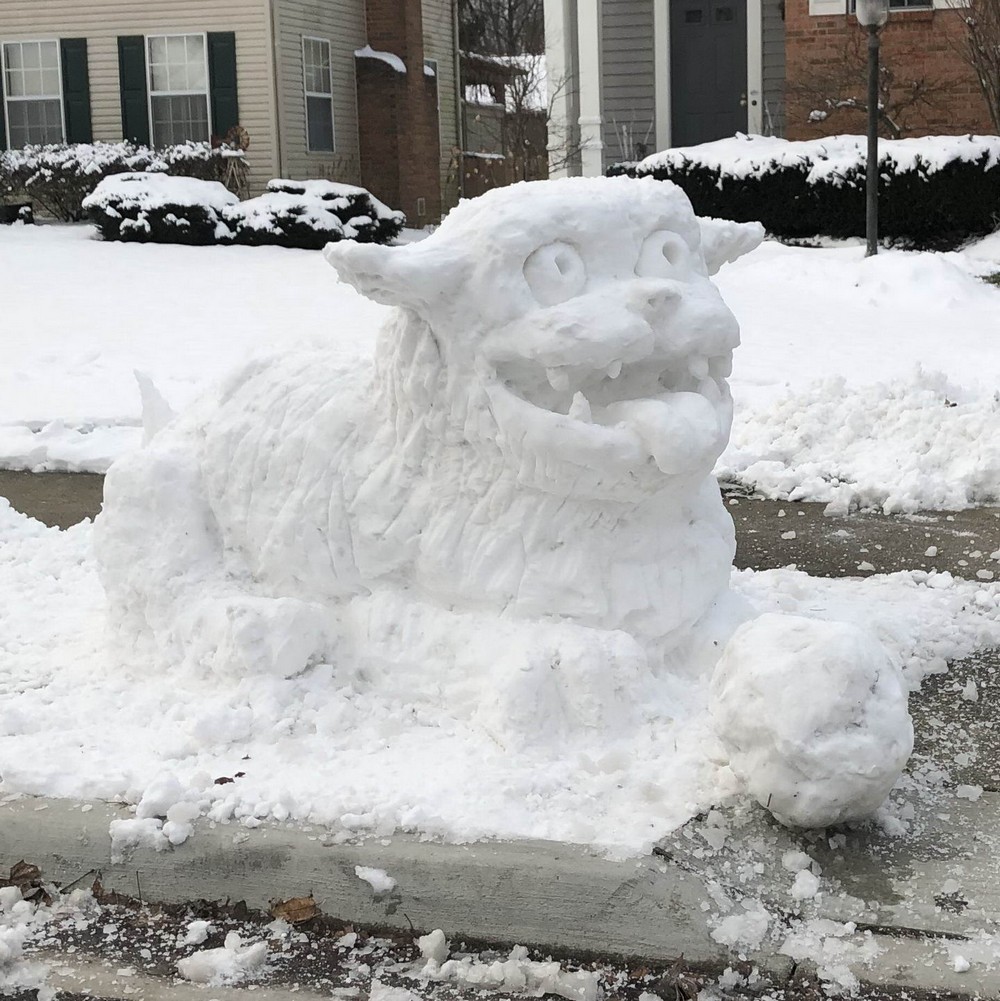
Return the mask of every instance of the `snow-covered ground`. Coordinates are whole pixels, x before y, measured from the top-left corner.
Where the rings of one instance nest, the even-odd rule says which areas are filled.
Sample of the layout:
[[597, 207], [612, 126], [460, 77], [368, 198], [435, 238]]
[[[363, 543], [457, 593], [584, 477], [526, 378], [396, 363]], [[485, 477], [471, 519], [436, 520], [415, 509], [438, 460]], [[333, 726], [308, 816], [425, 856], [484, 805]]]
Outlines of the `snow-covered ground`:
[[[716, 280], [743, 329], [732, 380], [737, 411], [731, 445], [718, 466], [720, 475], [749, 484], [768, 496], [899, 510], [960, 507], [1000, 499], [1000, 351], [1000, 290], [977, 277], [1000, 271], [1000, 234], [957, 254], [886, 251], [867, 261], [859, 245], [798, 249], [771, 242], [721, 271]], [[4, 284], [3, 365], [0, 369], [0, 467], [100, 471], [140, 439], [141, 408], [133, 369], [147, 373], [172, 406], [178, 409], [246, 356], [304, 340], [335, 342], [346, 353], [367, 351], [385, 310], [340, 284], [319, 254], [266, 248], [195, 248], [106, 244], [93, 239], [90, 226], [0, 229], [0, 270]]]

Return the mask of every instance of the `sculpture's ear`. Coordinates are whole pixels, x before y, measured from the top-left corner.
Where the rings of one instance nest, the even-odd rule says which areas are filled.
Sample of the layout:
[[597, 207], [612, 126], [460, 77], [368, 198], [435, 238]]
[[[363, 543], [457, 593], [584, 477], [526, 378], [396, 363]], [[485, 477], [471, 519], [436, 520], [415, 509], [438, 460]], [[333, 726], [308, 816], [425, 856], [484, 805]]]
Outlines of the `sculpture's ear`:
[[437, 303], [449, 287], [460, 287], [463, 280], [461, 261], [446, 259], [441, 248], [434, 248], [418, 243], [397, 247], [358, 243], [350, 239], [326, 245], [324, 256], [337, 272], [341, 280], [352, 286], [364, 296], [385, 305], [406, 307], [424, 313]]
[[708, 217], [698, 217], [701, 234], [701, 244], [709, 275], [715, 275], [724, 264], [733, 261], [757, 248], [765, 237], [764, 227], [758, 222], [741, 223]]

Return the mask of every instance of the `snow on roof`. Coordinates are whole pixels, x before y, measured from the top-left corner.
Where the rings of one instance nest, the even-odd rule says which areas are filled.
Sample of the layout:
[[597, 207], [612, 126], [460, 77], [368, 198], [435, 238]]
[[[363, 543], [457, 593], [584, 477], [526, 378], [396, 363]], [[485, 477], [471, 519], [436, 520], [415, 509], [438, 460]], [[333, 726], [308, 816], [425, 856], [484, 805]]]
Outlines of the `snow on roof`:
[[[498, 82], [505, 87], [507, 111], [546, 111], [549, 105], [549, 93], [546, 57], [542, 54], [492, 55], [470, 52], [462, 52], [463, 58], [506, 68], [511, 71], [509, 77]], [[474, 87], [473, 97], [465, 97], [468, 102], [478, 104], [494, 104], [493, 99], [476, 99], [488, 88], [489, 82], [478, 82], [467, 85], [466, 90]]]
[[[660, 167], [676, 166], [691, 162], [724, 171], [728, 176], [743, 177], [760, 176], [779, 168], [799, 164], [810, 164], [808, 180], [812, 183], [842, 174], [865, 163], [867, 137], [856, 135], [840, 135], [805, 141], [789, 141], [781, 138], [739, 134], [735, 136], [695, 146], [674, 148], [655, 153], [640, 162], [638, 169], [639, 175], [650, 173]], [[895, 140], [879, 140], [880, 161], [893, 161], [899, 170], [913, 169], [919, 161], [930, 173], [955, 160], [974, 161], [986, 154], [988, 167], [1000, 162], [1000, 136], [966, 136], [933, 136]]]
[[403, 60], [396, 54], [386, 51], [374, 50], [369, 44], [362, 48], [355, 50], [354, 54], [356, 58], [363, 58], [379, 60], [387, 64], [395, 71], [399, 73], [405, 74], [407, 70]]

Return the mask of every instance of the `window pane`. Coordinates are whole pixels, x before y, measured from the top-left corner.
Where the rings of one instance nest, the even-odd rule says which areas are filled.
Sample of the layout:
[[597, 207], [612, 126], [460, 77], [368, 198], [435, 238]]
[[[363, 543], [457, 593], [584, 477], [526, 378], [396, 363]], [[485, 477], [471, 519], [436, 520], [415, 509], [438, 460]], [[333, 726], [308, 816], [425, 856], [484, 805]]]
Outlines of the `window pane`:
[[182, 91], [191, 89], [188, 85], [187, 62], [185, 42], [184, 36], [174, 36], [166, 38], [166, 48], [168, 68], [168, 85], [165, 89], [171, 91]]
[[23, 66], [27, 69], [41, 69], [40, 47], [38, 43], [22, 43], [22, 50]]
[[332, 107], [332, 102], [329, 98], [317, 97], [306, 97], [307, 113], [308, 148], [312, 151], [334, 151], [334, 145]]
[[63, 141], [60, 100], [56, 99], [41, 101], [17, 101], [8, 103], [8, 116], [10, 127], [10, 140], [12, 148], [18, 148], [31, 144], [57, 143]]
[[305, 39], [304, 44], [304, 68], [305, 88], [308, 93], [332, 94], [330, 63], [330, 48], [329, 43], [314, 39]]
[[186, 89], [195, 90], [207, 90], [205, 56], [205, 38], [200, 35], [186, 36], [186, 58], [188, 83]]
[[43, 69], [58, 70], [59, 61], [58, 46], [55, 41], [40, 43], [41, 65]]
[[18, 70], [8, 70], [6, 76], [6, 89], [8, 96], [17, 97], [24, 95], [24, 86], [22, 73]]
[[59, 73], [58, 69], [44, 69], [42, 72], [42, 89], [41, 93], [48, 97], [60, 94]]
[[171, 145], [187, 141], [209, 141], [209, 134], [207, 97], [199, 95], [190, 96], [155, 96], [151, 98], [152, 116], [152, 135], [154, 146]]
[[23, 89], [24, 96], [44, 96], [44, 92], [42, 82], [42, 71], [39, 69], [26, 69], [22, 71]]
[[21, 68], [22, 64], [21, 46], [17, 43], [4, 45], [4, 57], [8, 70]]

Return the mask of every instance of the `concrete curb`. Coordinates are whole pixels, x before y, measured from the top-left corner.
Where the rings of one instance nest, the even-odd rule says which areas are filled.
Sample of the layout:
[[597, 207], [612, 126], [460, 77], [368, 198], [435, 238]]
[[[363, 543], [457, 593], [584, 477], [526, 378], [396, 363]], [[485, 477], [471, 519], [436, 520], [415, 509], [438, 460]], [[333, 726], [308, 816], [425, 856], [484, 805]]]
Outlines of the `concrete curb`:
[[[486, 843], [450, 846], [403, 837], [354, 845], [324, 843], [322, 831], [281, 827], [244, 828], [238, 825], [200, 825], [190, 841], [168, 852], [137, 849], [125, 863], [110, 864], [109, 823], [128, 814], [127, 807], [99, 802], [86, 804], [26, 798], [0, 806], [0, 848], [7, 858], [24, 858], [42, 866], [47, 877], [65, 884], [99, 869], [104, 888], [135, 896], [138, 881], [144, 900], [178, 903], [199, 899], [245, 901], [250, 908], [267, 911], [270, 901], [312, 894], [325, 914], [364, 926], [427, 930], [440, 926], [450, 938], [521, 944], [566, 951], [670, 961], [682, 955], [689, 963], [723, 967], [733, 962], [733, 954], [710, 937], [707, 880], [687, 866], [654, 856], [622, 862], [606, 860], [581, 847], [546, 842]], [[959, 995], [1000, 996], [1000, 972], [979, 967], [973, 973], [957, 974], [948, 965], [948, 946], [960, 944], [960, 938], [925, 937], [910, 930], [875, 929], [874, 938], [881, 950], [874, 969], [861, 966], [853, 971], [865, 983], [897, 987], [946, 989]], [[356, 865], [380, 867], [398, 881], [394, 891], [379, 895], [353, 872]], [[796, 967], [786, 956], [761, 954], [747, 957], [784, 982]], [[860, 944], [865, 936], [859, 931], [852, 940]]]
[[[706, 889], [700, 877], [653, 857], [623, 862], [609, 861], [579, 847], [548, 842], [482, 843], [471, 845], [437, 844], [403, 836], [390, 841], [340, 845], [324, 843], [321, 833], [274, 826], [248, 830], [238, 825], [200, 825], [191, 840], [169, 852], [138, 848], [125, 863], [110, 864], [108, 823], [127, 815], [126, 808], [99, 802], [83, 804], [25, 798], [0, 806], [0, 845], [6, 857], [27, 859], [43, 867], [46, 877], [65, 884], [98, 869], [105, 889], [136, 896], [138, 874], [143, 899], [175, 903], [198, 899], [245, 901], [249, 907], [266, 911], [270, 901], [312, 894], [325, 914], [367, 926], [428, 930], [440, 926], [450, 938], [526, 944], [565, 950], [672, 960], [683, 954], [690, 963], [725, 964], [733, 957], [709, 935]], [[398, 881], [394, 891], [379, 895], [353, 872], [356, 864], [381, 868]], [[792, 971], [789, 959], [753, 957], [780, 977]]]

